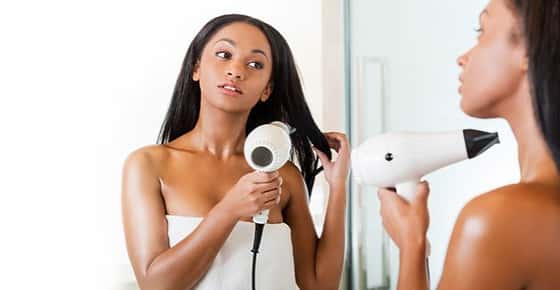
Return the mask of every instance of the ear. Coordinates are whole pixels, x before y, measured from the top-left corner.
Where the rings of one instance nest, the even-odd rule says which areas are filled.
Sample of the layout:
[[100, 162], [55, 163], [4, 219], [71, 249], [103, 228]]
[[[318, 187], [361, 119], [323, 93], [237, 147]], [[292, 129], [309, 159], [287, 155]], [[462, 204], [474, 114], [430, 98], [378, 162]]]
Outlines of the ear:
[[200, 66], [200, 62], [198, 59], [194, 66], [192, 76], [192, 80], [196, 82], [198, 82], [200, 80], [199, 71]]
[[269, 82], [265, 88], [260, 98], [261, 102], [263, 102], [267, 101], [271, 94], [273, 89], [273, 85], [272, 82]]

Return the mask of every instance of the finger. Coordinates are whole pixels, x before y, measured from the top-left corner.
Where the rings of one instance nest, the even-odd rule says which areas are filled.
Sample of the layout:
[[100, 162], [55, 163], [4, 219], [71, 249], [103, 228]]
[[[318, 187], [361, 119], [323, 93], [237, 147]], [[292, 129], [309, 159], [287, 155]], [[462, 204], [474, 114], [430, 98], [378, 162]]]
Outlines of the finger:
[[329, 147], [333, 149], [338, 152], [338, 151], [340, 148], [340, 142], [339, 144], [338, 140], [334, 139], [331, 137], [327, 136], [327, 141], [329, 145]]
[[270, 205], [274, 206], [278, 204], [277, 202], [278, 198], [278, 193], [277, 191], [272, 195], [266, 196], [262, 196], [260, 202], [259, 201], [260, 206], [266, 209], [266, 208], [270, 208], [269, 205]]
[[276, 203], [279, 204], [281, 200], [282, 190], [281, 186], [278, 191], [278, 196], [276, 200]]
[[423, 181], [419, 183], [418, 183], [416, 187], [416, 192], [413, 197], [412, 201], [412, 205], [413, 204], [424, 207], [427, 206], [427, 200], [429, 195], [430, 187], [429, 189], [429, 184], [427, 181]]
[[271, 181], [273, 182], [265, 183], [260, 183], [256, 185], [254, 192], [257, 193], [265, 193], [271, 191], [273, 191], [278, 189], [278, 182], [275, 180]]
[[276, 200], [271, 200], [273, 201], [269, 201], [263, 204], [263, 210], [270, 209], [276, 206], [277, 206]]
[[395, 194], [396, 192], [392, 190], [385, 188], [379, 188], [377, 192], [378, 198], [381, 202], [382, 201], [386, 199], [387, 199], [387, 195], [391, 194]]
[[271, 200], [275, 201], [279, 195], [279, 190], [274, 190], [272, 191], [266, 192], [261, 195], [261, 198], [263, 202], [267, 202]]
[[339, 144], [347, 143], [347, 138], [345, 134], [338, 132], [328, 132], [324, 134], [326, 138], [330, 140]]
[[391, 220], [389, 218], [390, 216], [388, 212], [391, 212], [390, 208], [391, 209], [395, 207], [397, 202], [398, 195], [396, 192], [386, 189], [381, 188], [378, 192], [378, 197], [380, 201], [380, 206], [379, 213], [382, 219], [385, 228], [387, 226], [386, 223]]
[[341, 151], [347, 151], [349, 144], [346, 135], [341, 133], [335, 132], [330, 132], [325, 134], [330, 145], [331, 143], [333, 146], [332, 148], [336, 150], [338, 154]]
[[313, 151], [316, 153], [320, 160], [320, 161], [324, 168], [325, 167], [329, 166], [331, 162], [326, 154], [324, 153], [320, 150], [315, 147], [312, 147]]
[[268, 183], [272, 182], [279, 177], [279, 173], [278, 171], [268, 172], [260, 172], [256, 171], [252, 177], [253, 177], [252, 180], [254, 183]]
[[324, 135], [327, 136], [333, 136], [331, 137], [340, 136], [344, 136], [344, 134], [339, 132], [333, 131], [328, 131], [330, 132], [325, 132]]
[[378, 189], [378, 197], [380, 201], [382, 206], [392, 206], [398, 203], [403, 202], [407, 202], [395, 192], [391, 190], [383, 188]]

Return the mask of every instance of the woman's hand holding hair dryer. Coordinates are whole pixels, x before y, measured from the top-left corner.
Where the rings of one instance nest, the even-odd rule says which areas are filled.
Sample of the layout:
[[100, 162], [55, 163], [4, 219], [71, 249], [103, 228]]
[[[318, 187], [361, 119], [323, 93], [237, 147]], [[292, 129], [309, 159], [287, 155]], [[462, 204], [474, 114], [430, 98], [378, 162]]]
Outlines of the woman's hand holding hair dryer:
[[386, 230], [392, 239], [401, 251], [414, 251], [423, 250], [427, 243], [426, 235], [429, 224], [429, 215], [427, 205], [427, 201], [429, 193], [429, 185], [425, 180], [417, 185], [416, 192], [410, 201], [404, 198], [392, 190], [383, 188], [378, 191], [378, 196], [381, 203], [380, 213], [382, 217], [383, 224]]
[[232, 213], [232, 217], [236, 220], [246, 217], [250, 217], [263, 210], [269, 209], [277, 205], [280, 199], [281, 191], [282, 179], [279, 175], [278, 171], [270, 172], [265, 172], [255, 171], [242, 176], [238, 181], [226, 194], [220, 203], [226, 210], [224, 212]]

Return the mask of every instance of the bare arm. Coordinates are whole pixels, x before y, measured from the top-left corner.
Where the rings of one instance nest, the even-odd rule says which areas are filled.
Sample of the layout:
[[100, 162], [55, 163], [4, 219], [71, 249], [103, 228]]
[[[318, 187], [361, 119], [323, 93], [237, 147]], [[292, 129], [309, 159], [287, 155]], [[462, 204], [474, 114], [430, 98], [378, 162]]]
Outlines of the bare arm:
[[349, 161], [346, 151], [348, 147], [345, 139], [342, 134], [336, 136], [343, 143], [334, 146], [339, 152], [338, 164], [329, 161], [324, 155], [320, 155], [322, 163], [330, 180], [330, 191], [326, 216], [322, 235], [319, 240], [315, 231], [309, 211], [306, 186], [298, 170], [292, 164], [288, 171], [290, 199], [285, 210], [286, 222], [290, 225], [292, 232], [293, 247], [296, 271], [296, 279], [299, 287], [304, 290], [309, 289], [338, 289], [343, 268], [345, 244], [345, 220], [346, 198], [346, 181], [348, 174]]
[[[483, 195], [469, 202], [462, 210], [455, 225], [449, 245], [441, 280], [438, 286], [439, 290], [506, 289], [521, 289], [528, 284], [531, 265], [536, 263], [532, 257], [533, 249], [537, 246], [531, 242], [531, 237], [538, 236], [538, 232], [530, 233], [537, 228], [529, 223], [535, 222], [534, 213], [539, 207], [535, 206], [533, 210], [527, 202], [517, 202], [511, 189], [506, 187]], [[382, 211], [385, 227], [400, 248], [400, 264], [398, 286], [399, 290], [427, 290], [426, 270], [423, 262], [426, 242], [425, 231], [428, 222], [426, 201], [428, 192], [427, 187], [419, 187], [417, 197], [409, 203], [390, 191], [381, 190]]]
[[[159, 289], [191, 289], [201, 278], [206, 272], [236, 223], [245, 212], [232, 210], [232, 208], [242, 209], [248, 212], [256, 212], [262, 208], [271, 207], [275, 204], [277, 192], [260, 193], [273, 188], [278, 183], [265, 183], [249, 188], [249, 178], [245, 178], [243, 182], [238, 182], [232, 191], [237, 194], [230, 194], [211, 210], [198, 227], [189, 235], [173, 247], [169, 247], [164, 205], [160, 190], [160, 182], [155, 165], [147, 152], [135, 151], [126, 161], [123, 174], [122, 202], [123, 210], [123, 220], [128, 252], [140, 288], [144, 290]], [[258, 175], [262, 182], [274, 180], [273, 175], [267, 176]], [[258, 199], [252, 193], [259, 193]]]

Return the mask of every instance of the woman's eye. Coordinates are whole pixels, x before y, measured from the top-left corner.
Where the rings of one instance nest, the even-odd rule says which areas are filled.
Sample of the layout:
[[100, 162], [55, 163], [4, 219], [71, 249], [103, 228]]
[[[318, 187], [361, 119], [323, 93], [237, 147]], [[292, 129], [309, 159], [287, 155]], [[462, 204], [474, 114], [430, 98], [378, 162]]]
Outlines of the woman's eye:
[[264, 67], [262, 63], [258, 62], [251, 62], [250, 61], [249, 66], [256, 69], [262, 69]]
[[224, 51], [220, 51], [215, 54], [215, 55], [220, 58], [227, 59], [229, 59], [231, 56], [232, 55], [228, 52]]

